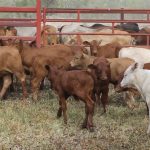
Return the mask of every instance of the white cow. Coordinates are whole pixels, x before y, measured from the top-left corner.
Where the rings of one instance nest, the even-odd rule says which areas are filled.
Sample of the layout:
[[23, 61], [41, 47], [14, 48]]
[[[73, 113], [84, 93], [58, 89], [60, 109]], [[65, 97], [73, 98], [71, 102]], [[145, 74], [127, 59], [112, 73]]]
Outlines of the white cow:
[[147, 132], [149, 135], [150, 131], [150, 70], [146, 70], [142, 69], [143, 67], [143, 63], [142, 65], [137, 63], [133, 63], [135, 64], [130, 65], [127, 69], [124, 74], [124, 77], [122, 81], [121, 82], [121, 87], [123, 87], [136, 88], [140, 93], [143, 98], [146, 102], [148, 106], [149, 110], [149, 124]]
[[[94, 40], [101, 41], [101, 45], [105, 45], [109, 43], [116, 42], [117, 42], [121, 45], [133, 45], [134, 39], [134, 38], [129, 35], [128, 36], [128, 32], [116, 29], [114, 31], [115, 34], [127, 34], [125, 35], [112, 35], [114, 36], [108, 35], [82, 35], [78, 36], [76, 35], [62, 35], [62, 39], [63, 43], [68, 44], [75, 44], [79, 39], [81, 43], [85, 41], [86, 41], [90, 42]], [[71, 25], [66, 25], [61, 28], [61, 33], [71, 33], [69, 32], [77, 33], [79, 32], [84, 33], [98, 33], [100, 34], [104, 33], [111, 34], [112, 32], [112, 31], [111, 27], [104, 27], [97, 29], [93, 29], [82, 26], [78, 24], [69, 24]]]
[[137, 62], [146, 63], [150, 63], [150, 49], [135, 47], [125, 47], [127, 48], [122, 48], [119, 52], [119, 57], [127, 57], [132, 59], [136, 61]]

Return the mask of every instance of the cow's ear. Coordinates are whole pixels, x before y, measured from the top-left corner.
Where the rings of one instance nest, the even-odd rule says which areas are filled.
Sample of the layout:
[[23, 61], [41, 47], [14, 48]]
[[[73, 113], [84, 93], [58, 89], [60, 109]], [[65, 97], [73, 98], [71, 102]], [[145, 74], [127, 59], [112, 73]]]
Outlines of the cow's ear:
[[138, 64], [136, 61], [132, 66], [131, 69], [133, 71], [137, 68]]
[[11, 46], [9, 45], [14, 45], [15, 43], [15, 39], [13, 39], [9, 38], [8, 41], [8, 45]]
[[96, 70], [96, 66], [92, 64], [88, 65], [87, 71], [91, 73], [93, 69], [95, 71]]
[[145, 66], [144, 65], [143, 63], [139, 63], [135, 62], [132, 67], [132, 71], [133, 71], [138, 68], [141, 69]]
[[49, 65], [45, 65], [45, 67], [48, 71], [49, 73], [50, 71], [50, 66]]
[[82, 58], [87, 58], [89, 56], [87, 54], [83, 53], [82, 54]]
[[91, 43], [87, 41], [84, 41], [83, 44], [87, 46], [91, 45]]
[[91, 65], [88, 65], [88, 69], [94, 69], [94, 71], [97, 67], [93, 64], [89, 64]]
[[101, 46], [99, 45], [103, 42], [102, 41], [101, 39], [98, 43], [98, 46]]
[[137, 68], [142, 69], [144, 68], [144, 63], [139, 62], [137, 65]]

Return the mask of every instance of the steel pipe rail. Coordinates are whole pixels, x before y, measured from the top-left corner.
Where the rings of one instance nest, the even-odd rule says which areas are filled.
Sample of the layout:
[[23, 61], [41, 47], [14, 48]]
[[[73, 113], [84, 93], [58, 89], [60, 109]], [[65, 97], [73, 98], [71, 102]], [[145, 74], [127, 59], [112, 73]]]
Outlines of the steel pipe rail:
[[29, 13], [36, 13], [36, 8], [32, 7], [0, 7], [0, 12], [4, 12], [2, 13], [6, 12], [4, 13], [9, 12], [13, 12], [16, 13], [14, 12], [22, 13], [26, 13], [24, 12]]
[[47, 8], [47, 13], [77, 13], [77, 11], [80, 11], [80, 13], [112, 13], [110, 14], [115, 13], [120, 13], [122, 12], [128, 14], [145, 14], [149, 12], [150, 12], [150, 10], [148, 9], [123, 9], [125, 8], [118, 9], [114, 9], [108, 8], [106, 9], [104, 8], [105, 9], [101, 8], [103, 9], [95, 8], [91, 9], [93, 8], [81, 8], [77, 9], [65, 8], [66, 9], [62, 8]]
[[150, 23], [150, 21], [148, 20], [103, 20], [89, 19], [79, 19], [81, 20], [75, 19], [46, 19], [47, 22], [76, 22], [87, 23], [85, 22], [90, 23], [129, 23], [127, 22], [134, 23]]
[[150, 34], [147, 34], [141, 33], [142, 34], [138, 33], [130, 33], [126, 34], [116, 33], [111, 34], [113, 33], [97, 33], [99, 32], [93, 33], [88, 33], [78, 32], [74, 32], [70, 33], [72, 32], [66, 33], [62, 33], [58, 32], [60, 33], [51, 33], [51, 35], [113, 35], [111, 36], [116, 35], [122, 35], [131, 36], [129, 35], [136, 36], [140, 35], [143, 36], [150, 36]]
[[35, 27], [36, 25], [36, 21], [32, 22], [20, 21], [1, 21], [0, 19], [0, 26], [12, 26], [21, 27], [19, 26], [26, 27]]
[[30, 37], [26, 36], [28, 37], [16, 36], [0, 36], [0, 39], [6, 40], [13, 39], [18, 39], [28, 41], [32, 41], [36, 39], [36, 36], [31, 37], [29, 36]]

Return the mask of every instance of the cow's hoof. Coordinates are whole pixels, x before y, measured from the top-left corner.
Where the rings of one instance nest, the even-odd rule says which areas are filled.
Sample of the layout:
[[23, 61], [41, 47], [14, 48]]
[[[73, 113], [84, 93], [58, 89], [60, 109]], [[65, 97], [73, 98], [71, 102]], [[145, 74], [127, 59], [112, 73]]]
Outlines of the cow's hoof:
[[104, 111], [99, 115], [101, 116], [107, 114], [106, 111]]
[[90, 132], [94, 132], [94, 127], [93, 126], [89, 128], [89, 130]]
[[33, 102], [37, 102], [38, 98], [36, 97], [38, 96], [32, 95], [32, 100]]
[[87, 128], [87, 120], [85, 119], [81, 126], [81, 129], [83, 129]]
[[57, 118], [60, 118], [62, 115], [62, 111], [60, 110], [58, 110], [57, 114]]
[[4, 98], [0, 96], [0, 101], [4, 101]]
[[83, 123], [81, 126], [81, 130], [82, 129], [88, 128], [85, 126], [87, 125]]

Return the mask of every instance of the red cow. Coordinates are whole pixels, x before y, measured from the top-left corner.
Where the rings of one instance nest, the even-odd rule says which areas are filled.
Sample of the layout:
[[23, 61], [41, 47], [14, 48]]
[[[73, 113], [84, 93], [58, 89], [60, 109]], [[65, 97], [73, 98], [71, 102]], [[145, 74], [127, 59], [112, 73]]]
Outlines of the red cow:
[[46, 65], [46, 69], [48, 70], [48, 77], [51, 82], [51, 88], [56, 91], [59, 97], [59, 104], [60, 106], [57, 115], [59, 117], [61, 117], [63, 111], [64, 121], [66, 123], [67, 123], [67, 119], [66, 110], [67, 110], [66, 99], [70, 96], [74, 96], [78, 98], [84, 102], [85, 104], [85, 108], [86, 116], [83, 125], [84, 129], [85, 127], [91, 131], [93, 130], [93, 119], [94, 107], [95, 95], [93, 94], [97, 94], [97, 96], [101, 96], [99, 95], [102, 94], [101, 99], [104, 109], [105, 113], [106, 111], [106, 105], [108, 101], [108, 86], [107, 82], [108, 78], [107, 76], [110, 75], [110, 71], [109, 64], [105, 58], [99, 58], [94, 61], [94, 62], [95, 63], [90, 66], [90, 70], [84, 71], [86, 70], [71, 70], [73, 71], [58, 70], [55, 66], [51, 67], [48, 65]]
[[[106, 58], [102, 57], [99, 57], [94, 60], [93, 64], [89, 65], [90, 69], [92, 66], [92, 68], [94, 67], [96, 72], [95, 73], [97, 76], [96, 80], [94, 77], [95, 81], [95, 86], [96, 100], [98, 104], [100, 104], [100, 100], [102, 104], [104, 109], [104, 114], [106, 111], [106, 106], [108, 103], [108, 97], [109, 87], [109, 83], [111, 79], [110, 63], [108, 62]], [[96, 65], [96, 69], [95, 67]]]

